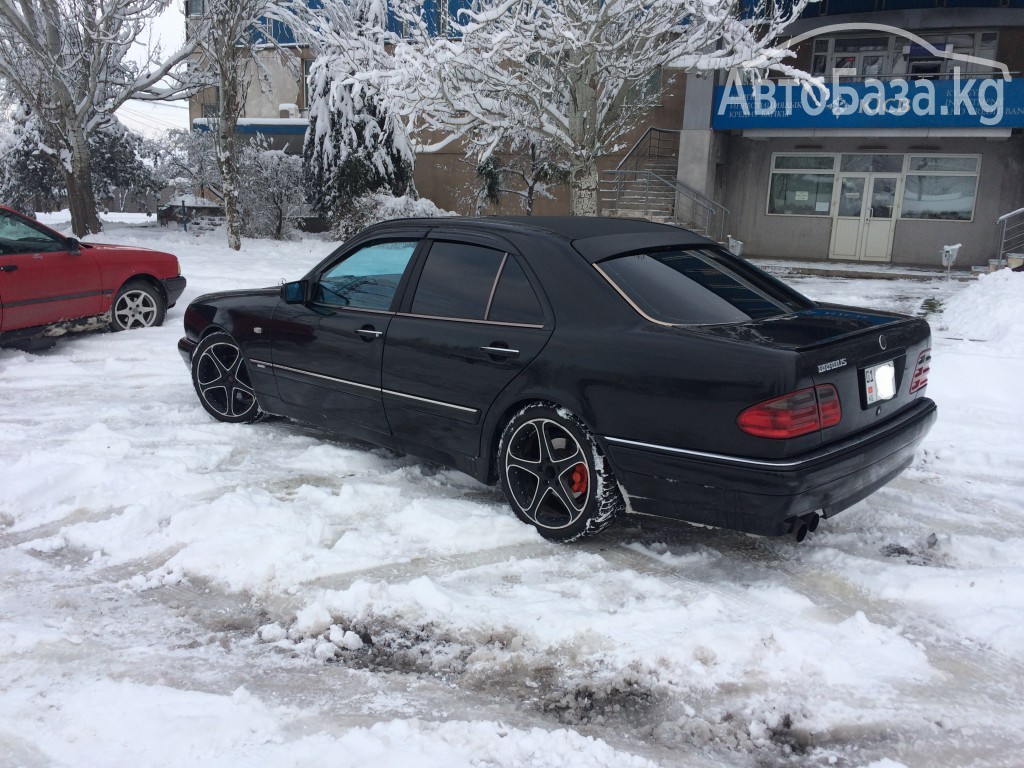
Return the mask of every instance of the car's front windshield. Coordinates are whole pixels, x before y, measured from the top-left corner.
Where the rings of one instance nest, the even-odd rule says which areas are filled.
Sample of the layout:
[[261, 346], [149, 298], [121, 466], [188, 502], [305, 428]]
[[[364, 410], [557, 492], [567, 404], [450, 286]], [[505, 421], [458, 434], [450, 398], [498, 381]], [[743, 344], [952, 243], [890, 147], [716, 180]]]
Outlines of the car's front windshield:
[[600, 262], [597, 266], [640, 312], [656, 322], [678, 325], [698, 325], [740, 323], [783, 315], [813, 306], [812, 302], [760, 270], [731, 255], [711, 249], [672, 249], [616, 256]]

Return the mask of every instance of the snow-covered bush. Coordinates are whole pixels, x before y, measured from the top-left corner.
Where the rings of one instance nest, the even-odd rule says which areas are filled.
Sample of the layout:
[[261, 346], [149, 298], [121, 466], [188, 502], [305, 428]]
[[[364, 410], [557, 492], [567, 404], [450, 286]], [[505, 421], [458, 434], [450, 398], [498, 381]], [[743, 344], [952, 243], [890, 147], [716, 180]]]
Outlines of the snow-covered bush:
[[156, 154], [159, 158], [158, 166], [167, 186], [171, 187], [176, 195], [188, 194], [200, 197], [209, 197], [216, 196], [221, 183], [220, 173], [216, 160], [216, 142], [209, 131], [174, 130], [169, 131]]
[[248, 237], [288, 238], [296, 232], [296, 220], [307, 214], [308, 206], [304, 204], [301, 192], [302, 186], [302, 158], [279, 150], [266, 149], [259, 143], [248, 146], [241, 154], [239, 164], [240, 183], [239, 202], [242, 233]]
[[[309, 215], [309, 206], [305, 204], [303, 193], [302, 158], [279, 150], [268, 149], [268, 141], [258, 134], [255, 139], [237, 151], [237, 171], [239, 178], [239, 210], [241, 233], [247, 237], [282, 239], [292, 236], [296, 232], [298, 220]], [[162, 171], [177, 195], [186, 194], [222, 202], [223, 181], [216, 158], [216, 138], [209, 131], [173, 132], [161, 157]]]
[[354, 200], [347, 215], [339, 220], [334, 228], [334, 234], [340, 239], [344, 239], [373, 224], [384, 221], [402, 218], [427, 218], [456, 216], [457, 214], [437, 207], [432, 201], [425, 199], [417, 199], [407, 196], [396, 197], [385, 193], [369, 193]]

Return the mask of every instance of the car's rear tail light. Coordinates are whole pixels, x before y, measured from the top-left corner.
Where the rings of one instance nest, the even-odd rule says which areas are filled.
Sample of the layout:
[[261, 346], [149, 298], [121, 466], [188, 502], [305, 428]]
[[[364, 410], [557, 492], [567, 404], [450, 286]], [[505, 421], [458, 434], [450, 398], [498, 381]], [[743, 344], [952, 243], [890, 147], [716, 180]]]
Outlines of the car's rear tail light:
[[790, 438], [806, 434], [837, 425], [842, 417], [838, 393], [833, 385], [826, 384], [802, 390], [757, 404], [743, 411], [736, 420], [740, 429], [753, 436], [778, 439]]
[[920, 352], [917, 362], [910, 384], [909, 392], [913, 393], [927, 386], [930, 368], [931, 352], [930, 348]]

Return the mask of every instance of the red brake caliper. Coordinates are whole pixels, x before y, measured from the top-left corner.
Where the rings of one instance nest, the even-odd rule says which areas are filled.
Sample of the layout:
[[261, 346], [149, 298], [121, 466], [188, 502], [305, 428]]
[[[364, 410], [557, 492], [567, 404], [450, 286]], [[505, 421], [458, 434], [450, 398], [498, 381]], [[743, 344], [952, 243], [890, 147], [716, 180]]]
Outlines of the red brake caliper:
[[580, 463], [573, 468], [572, 475], [572, 484], [571, 488], [574, 494], [585, 494], [588, 488], [588, 474], [586, 464]]

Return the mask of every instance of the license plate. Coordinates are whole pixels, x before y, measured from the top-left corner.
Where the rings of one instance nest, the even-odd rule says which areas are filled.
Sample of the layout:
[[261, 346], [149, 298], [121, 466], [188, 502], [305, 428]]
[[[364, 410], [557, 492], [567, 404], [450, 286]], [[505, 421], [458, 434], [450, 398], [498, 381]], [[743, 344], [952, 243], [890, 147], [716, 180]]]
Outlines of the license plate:
[[895, 396], [896, 391], [894, 362], [889, 361], [884, 363], [866, 368], [864, 372], [864, 381], [866, 401], [869, 405], [879, 401], [890, 400]]

